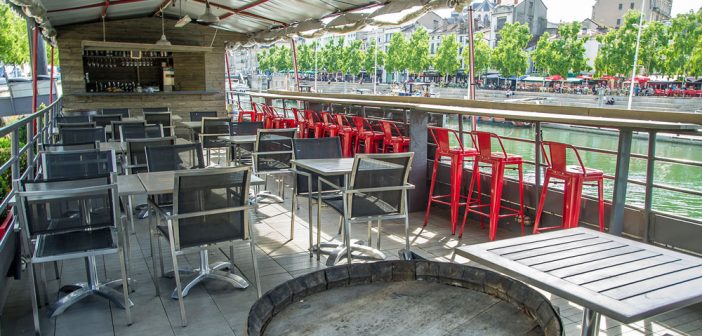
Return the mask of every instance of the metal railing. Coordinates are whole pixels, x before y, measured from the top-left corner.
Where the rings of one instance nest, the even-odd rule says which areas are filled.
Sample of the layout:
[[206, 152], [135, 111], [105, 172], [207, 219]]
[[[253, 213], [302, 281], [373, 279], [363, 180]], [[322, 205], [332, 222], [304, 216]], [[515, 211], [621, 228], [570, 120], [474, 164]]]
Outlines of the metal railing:
[[[36, 168], [38, 164], [41, 143], [49, 143], [55, 118], [62, 111], [62, 98], [58, 98], [55, 102], [41, 110], [27, 115], [13, 123], [0, 128], [0, 137], [5, 138], [9, 138], [10, 146], [9, 158], [0, 164], [0, 178], [7, 178], [7, 172], [10, 171], [9, 181], [5, 181], [7, 186], [12, 186], [12, 180], [23, 179], [29, 176], [34, 177], [37, 173]], [[8, 188], [4, 193], [0, 206], [0, 213], [5, 213], [15, 192], [12, 188]], [[21, 139], [23, 130], [26, 134], [26, 138]]]

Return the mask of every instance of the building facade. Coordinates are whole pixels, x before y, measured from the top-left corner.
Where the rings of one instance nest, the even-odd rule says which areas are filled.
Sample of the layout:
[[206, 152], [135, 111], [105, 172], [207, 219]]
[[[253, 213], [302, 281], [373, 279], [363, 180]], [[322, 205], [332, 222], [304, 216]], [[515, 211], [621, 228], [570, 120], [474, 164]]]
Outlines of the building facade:
[[[593, 6], [591, 19], [609, 27], [618, 28], [623, 22], [623, 18], [626, 13], [631, 10], [636, 10], [641, 11], [644, 0], [597, 0]], [[667, 21], [671, 19], [672, 5], [673, 0], [646, 0], [646, 8], [644, 8], [644, 18], [649, 21]]]
[[535, 38], [541, 36], [546, 29], [548, 24], [547, 19], [547, 8], [542, 0], [498, 0], [497, 5], [492, 13], [489, 39], [491, 47], [495, 47], [501, 38], [499, 32], [506, 23], [519, 23], [526, 24], [529, 28], [531, 33]]

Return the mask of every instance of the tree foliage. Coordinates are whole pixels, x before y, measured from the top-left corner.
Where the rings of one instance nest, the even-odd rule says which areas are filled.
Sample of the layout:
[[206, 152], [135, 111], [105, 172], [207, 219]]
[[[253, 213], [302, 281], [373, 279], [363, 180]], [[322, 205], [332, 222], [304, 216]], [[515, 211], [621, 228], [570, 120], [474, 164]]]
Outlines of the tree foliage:
[[[483, 34], [476, 34], [474, 38], [474, 69], [476, 73], [475, 75], [480, 75], [488, 71], [491, 65], [492, 50], [489, 46], [487, 42], [484, 38]], [[467, 73], [469, 68], [470, 48], [467, 47], [463, 49], [462, 57], [464, 61]]]
[[14, 13], [6, 3], [0, 1], [0, 62], [16, 65], [23, 64], [29, 62], [29, 48], [27, 40], [26, 22], [18, 14]]
[[[364, 61], [362, 67], [363, 70], [373, 73], [373, 69], [375, 68], [376, 64], [376, 56], [377, 58], [377, 65], [379, 68], [383, 67], [385, 63], [386, 55], [384, 51], [380, 50], [377, 46], [376, 41], [372, 41], [368, 47], [367, 47], [365, 56]], [[375, 55], [377, 51], [377, 56]]]
[[436, 56], [434, 60], [434, 68], [442, 75], [447, 76], [455, 73], [460, 67], [460, 62], [458, 58], [458, 44], [455, 33], [443, 37], [441, 43], [438, 48]]
[[571, 23], [563, 24], [558, 28], [558, 37], [553, 40], [547, 32], [539, 39], [535, 50], [532, 54], [532, 58], [536, 66], [551, 75], [559, 75], [565, 78], [571, 73], [578, 73], [582, 71], [589, 70], [585, 56], [585, 45], [586, 38], [582, 38], [578, 36], [582, 28], [580, 22], [573, 22]]
[[298, 65], [300, 71], [310, 71], [315, 69], [315, 49], [317, 45], [317, 41], [312, 43], [306, 43], [297, 45], [297, 49]]
[[[672, 19], [669, 31], [669, 42], [663, 53], [665, 57], [665, 63], [664, 67], [668, 75], [680, 75], [684, 76], [691, 74], [691, 70], [699, 65], [693, 65], [691, 61], [694, 55], [693, 51], [697, 46], [700, 36], [702, 36], [702, 10], [695, 13], [682, 14]], [[696, 74], [702, 74], [698, 72]]]
[[660, 22], [657, 21], [651, 22], [643, 29], [640, 43], [639, 64], [644, 67], [644, 68], [648, 74], [659, 73], [665, 72], [664, 51], [668, 44], [668, 26]]
[[358, 40], [354, 40], [347, 46], [343, 48], [343, 59], [341, 69], [345, 74], [349, 74], [355, 77], [357, 75], [360, 73], [365, 58], [365, 54], [361, 48], [362, 41]]
[[414, 74], [419, 74], [427, 69], [431, 64], [431, 60], [429, 54], [429, 34], [421, 25], [411, 36], [407, 48], [407, 52], [406, 56], [407, 60], [407, 69]]
[[501, 38], [497, 46], [493, 51], [492, 65], [499, 71], [501, 75], [506, 77], [513, 76], [518, 76], [524, 74], [528, 65], [528, 56], [525, 50], [531, 37], [528, 26], [518, 23], [506, 23], [500, 31]]
[[630, 75], [634, 59], [638, 29], [637, 27], [640, 19], [640, 12], [636, 11], [629, 11], [624, 17], [623, 23], [618, 29], [612, 30], [606, 34], [598, 36], [597, 39], [601, 45], [595, 61], [596, 74], [600, 75], [608, 74], [611, 75]]
[[407, 67], [407, 59], [406, 54], [407, 46], [407, 42], [402, 33], [397, 32], [392, 35], [390, 43], [388, 47], [387, 57], [385, 63], [385, 67], [386, 71], [391, 72], [395, 72], [405, 70]]

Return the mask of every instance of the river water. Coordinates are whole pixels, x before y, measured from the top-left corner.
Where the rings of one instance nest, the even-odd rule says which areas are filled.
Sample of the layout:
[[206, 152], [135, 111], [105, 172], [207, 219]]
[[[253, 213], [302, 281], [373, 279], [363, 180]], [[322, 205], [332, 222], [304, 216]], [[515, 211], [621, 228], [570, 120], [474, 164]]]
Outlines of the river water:
[[[543, 140], [559, 142], [590, 148], [617, 151], [618, 136], [616, 131], [609, 132], [595, 131], [584, 128], [570, 128], [552, 127], [542, 126]], [[698, 191], [702, 191], [702, 167], [657, 161], [654, 170], [654, 183]], [[702, 197], [694, 195], [654, 187], [653, 210], [699, 219], [702, 215]], [[660, 134], [656, 144], [656, 157], [679, 159], [702, 162], [702, 141], [697, 143], [686, 141], [671, 141]], [[614, 155], [581, 150], [579, 153], [585, 166], [602, 170], [609, 175], [614, 176], [616, 159]], [[497, 124], [480, 123], [477, 130], [494, 132], [499, 135], [534, 140], [534, 129], [527, 127], [516, 127]], [[531, 143], [503, 140], [506, 152], [522, 155], [528, 161], [534, 161], [534, 145]], [[644, 186], [630, 183], [627, 190], [627, 204], [643, 208], [645, 190]], [[629, 175], [631, 180], [645, 182], [647, 160], [643, 158], [632, 158]], [[646, 155], [648, 150], [648, 138], [644, 133], [643, 137], [635, 135], [632, 145], [632, 153]], [[605, 179], [605, 201], [612, 201], [613, 180]], [[525, 165], [525, 177], [527, 181], [534, 182], [534, 165]], [[584, 194], [594, 197], [598, 194], [596, 188], [585, 186]], [[568, 156], [569, 164], [578, 164], [574, 156]], [[516, 173], [506, 172], [508, 176], [516, 177]], [[466, 122], [464, 130], [470, 129], [470, 125]]]

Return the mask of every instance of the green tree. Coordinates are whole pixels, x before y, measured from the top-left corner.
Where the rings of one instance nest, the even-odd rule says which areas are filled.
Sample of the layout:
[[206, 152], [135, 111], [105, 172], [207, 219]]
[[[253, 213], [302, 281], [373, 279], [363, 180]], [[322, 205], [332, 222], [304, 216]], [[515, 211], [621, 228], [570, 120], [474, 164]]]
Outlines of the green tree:
[[407, 69], [413, 74], [417, 75], [424, 71], [431, 65], [431, 61], [429, 53], [429, 34], [421, 25], [411, 36], [409, 42], [409, 48], [407, 48], [406, 62]]
[[634, 58], [636, 43], [638, 32], [638, 25], [640, 17], [640, 12], [636, 11], [629, 11], [624, 17], [623, 24], [617, 29], [611, 31], [604, 35], [597, 36], [597, 39], [600, 44], [600, 48], [595, 61], [596, 74], [601, 75], [607, 74], [612, 75], [630, 75]]
[[317, 42], [312, 42], [314, 43], [309, 43], [301, 44], [297, 46], [297, 50], [298, 66], [300, 71], [309, 71], [314, 70], [315, 66], [315, 60], [314, 55]]
[[291, 70], [293, 68], [291, 50], [288, 46], [284, 46], [273, 47], [272, 54], [272, 66], [273, 70], [278, 72]]
[[666, 46], [667, 48], [669, 38], [668, 33], [668, 28], [665, 24], [656, 21], [648, 23], [642, 32], [639, 57], [640, 61], [639, 64], [644, 67], [648, 74], [659, 73], [665, 71], [664, 53]]
[[695, 13], [682, 14], [672, 19], [669, 31], [669, 42], [667, 47], [663, 53], [665, 56], [665, 69], [668, 75], [687, 76], [693, 66], [691, 59], [693, 52], [702, 33], [702, 10]]
[[455, 73], [460, 67], [460, 62], [458, 58], [458, 44], [455, 33], [443, 37], [440, 45], [438, 48], [434, 62], [434, 68], [441, 74], [445, 76], [448, 82], [448, 76]]
[[689, 74], [696, 76], [702, 76], [702, 35], [697, 41], [695, 48], [693, 49], [692, 56], [690, 62], [691, 64]]
[[500, 31], [501, 38], [497, 46], [493, 52], [492, 64], [500, 73], [503, 77], [516, 76], [524, 74], [528, 65], [528, 56], [525, 50], [531, 37], [528, 26], [518, 23], [512, 24], [507, 22]]
[[397, 73], [406, 69], [407, 67], [407, 57], [406, 53], [408, 48], [407, 43], [402, 33], [397, 32], [392, 35], [388, 48], [387, 57], [385, 63], [385, 67], [386, 71], [394, 73], [397, 80]]
[[275, 47], [271, 47], [271, 48], [260, 50], [257, 53], [256, 58], [257, 56], [258, 67], [259, 71], [265, 72], [268, 71], [272, 71], [272, 49]]
[[536, 68], [540, 69], [543, 73], [548, 74], [551, 72], [552, 61], [556, 56], [552, 47], [551, 37], [550, 33], [546, 32], [539, 38], [535, 50], [531, 54], [532, 61], [533, 61]]
[[348, 46], [344, 47], [343, 52], [342, 71], [346, 74], [351, 74], [353, 77], [354, 82], [356, 77], [360, 73], [365, 56], [365, 53], [361, 50], [362, 41], [358, 40], [353, 40]]
[[27, 40], [26, 25], [25, 21], [18, 14], [14, 13], [6, 3], [0, 2], [0, 62], [7, 64], [17, 65], [29, 62], [29, 48]]
[[[385, 62], [386, 55], [384, 51], [380, 50], [377, 46], [375, 41], [372, 41], [366, 50], [366, 56], [363, 64], [362, 69], [368, 72], [372, 72], [375, 67], [376, 63], [376, 56], [377, 58], [377, 64], [378, 68], [382, 68]], [[377, 50], [377, 56], [375, 55]]]
[[554, 43], [554, 54], [558, 54], [556, 65], [554, 69], [554, 73], [558, 74], [565, 78], [567, 77], [569, 72], [577, 73], [591, 69], [587, 64], [587, 60], [585, 57], [585, 44], [587, 37], [578, 37], [582, 27], [580, 22], [571, 22], [560, 26], [558, 30], [559, 38]]
[[[474, 38], [474, 69], [476, 73], [475, 76], [478, 76], [488, 71], [491, 65], [490, 63], [491, 59], [492, 51], [487, 42], [484, 38], [483, 34], [476, 34]], [[470, 48], [466, 47], [463, 50], [462, 57], [464, 61], [466, 69], [466, 73], [468, 73], [469, 66], [470, 52]]]
[[322, 48], [321, 55], [322, 63], [327, 72], [332, 73], [337, 73], [342, 70], [344, 47], [344, 38], [340, 36], [336, 42], [331, 41]]

